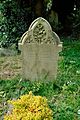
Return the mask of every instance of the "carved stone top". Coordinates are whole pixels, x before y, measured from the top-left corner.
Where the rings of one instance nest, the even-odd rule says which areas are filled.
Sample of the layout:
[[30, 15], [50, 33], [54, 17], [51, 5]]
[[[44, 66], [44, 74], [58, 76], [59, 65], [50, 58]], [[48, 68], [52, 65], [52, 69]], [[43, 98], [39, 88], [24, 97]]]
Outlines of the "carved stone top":
[[29, 28], [27, 32], [25, 32], [21, 38], [20, 42], [23, 44], [28, 43], [37, 43], [41, 44], [45, 43], [48, 44], [52, 43], [55, 44], [59, 44], [60, 42], [60, 40], [56, 33], [52, 31], [52, 29], [49, 23], [48, 22], [48, 21], [41, 17], [38, 18], [32, 22], [32, 23]]

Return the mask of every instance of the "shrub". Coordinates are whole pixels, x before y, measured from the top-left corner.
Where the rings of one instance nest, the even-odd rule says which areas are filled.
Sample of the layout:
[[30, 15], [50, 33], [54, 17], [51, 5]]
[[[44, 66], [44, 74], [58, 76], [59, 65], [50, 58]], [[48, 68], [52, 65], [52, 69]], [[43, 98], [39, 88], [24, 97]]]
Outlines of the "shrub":
[[20, 1], [22, 0], [18, 1], [20, 0], [1, 0], [0, 5], [0, 29], [1, 31], [0, 36], [1, 46], [3, 47], [7, 47], [5, 48], [12, 46], [14, 44], [16, 44], [16, 49], [18, 49], [17, 46], [18, 46], [18, 42], [20, 39], [20, 38], [25, 31], [27, 31], [27, 30], [29, 26], [32, 21], [32, 17], [31, 8], [28, 4], [27, 2], [26, 5], [22, 3], [21, 5]]
[[12, 104], [13, 107], [10, 114], [6, 114], [4, 117], [4, 120], [53, 120], [52, 113], [52, 111], [49, 107], [47, 103], [47, 99], [44, 97], [39, 96], [35, 96], [31, 93], [33, 92], [29, 92], [29, 94], [24, 95], [20, 97], [20, 98], [16, 100], [8, 101], [9, 104]]

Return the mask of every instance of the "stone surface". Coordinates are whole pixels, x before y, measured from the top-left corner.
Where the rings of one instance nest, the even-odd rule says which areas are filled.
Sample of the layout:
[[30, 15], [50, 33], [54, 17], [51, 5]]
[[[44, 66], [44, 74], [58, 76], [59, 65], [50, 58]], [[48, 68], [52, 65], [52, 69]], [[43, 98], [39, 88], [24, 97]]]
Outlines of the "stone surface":
[[9, 49], [4, 48], [0, 48], [0, 56], [12, 56], [17, 55], [17, 51], [16, 51]]
[[24, 79], [36, 80], [45, 78], [52, 79], [56, 78], [57, 72], [58, 53], [61, 51], [62, 47], [62, 43], [61, 43], [59, 38], [55, 32], [53, 32], [51, 27], [49, 23], [44, 18], [40, 17], [35, 20], [34, 20], [30, 26], [28, 31], [24, 33], [22, 37], [21, 38], [19, 45], [20, 48], [22, 52], [22, 57], [23, 61], [22, 65], [23, 71], [22, 70], [23, 76]]

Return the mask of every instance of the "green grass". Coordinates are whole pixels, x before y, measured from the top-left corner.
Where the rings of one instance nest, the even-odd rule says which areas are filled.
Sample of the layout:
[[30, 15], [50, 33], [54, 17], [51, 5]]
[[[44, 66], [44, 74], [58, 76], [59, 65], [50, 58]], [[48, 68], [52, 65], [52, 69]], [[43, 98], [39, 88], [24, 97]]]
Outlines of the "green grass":
[[47, 100], [48, 98], [48, 103], [50, 107], [53, 111], [53, 120], [80, 120], [80, 114], [78, 114], [78, 110], [80, 110], [80, 42], [74, 41], [69, 41], [67, 40], [63, 45], [63, 51], [60, 53], [61, 59], [59, 62], [58, 76], [56, 80], [45, 82], [45, 80], [43, 81], [32, 81], [21, 80], [20, 77], [15, 77], [14, 79], [10, 80], [0, 80], [0, 114], [3, 118], [3, 116], [7, 109], [7, 105], [6, 101], [9, 99], [16, 99], [20, 97], [18, 96], [25, 94], [30, 92], [28, 91], [32, 91], [34, 95], [37, 95], [46, 96]]

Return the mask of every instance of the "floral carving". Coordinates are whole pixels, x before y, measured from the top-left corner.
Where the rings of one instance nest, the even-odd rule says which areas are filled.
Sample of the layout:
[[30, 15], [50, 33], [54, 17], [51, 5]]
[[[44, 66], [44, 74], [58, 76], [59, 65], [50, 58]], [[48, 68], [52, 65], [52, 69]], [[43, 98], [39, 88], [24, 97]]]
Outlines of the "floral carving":
[[46, 41], [46, 34], [47, 34], [45, 29], [44, 26], [40, 23], [36, 25], [33, 31], [33, 35], [34, 39], [37, 43], [42, 43]]
[[23, 38], [23, 42], [26, 43], [35, 43], [44, 44], [42, 43], [50, 44], [51, 43], [56, 44], [57, 43], [58, 44], [60, 42], [59, 37], [55, 34], [57, 33], [53, 32], [48, 22], [44, 19], [40, 17], [41, 18], [39, 18], [32, 22], [32, 23], [29, 29], [26, 33], [24, 33], [21, 39], [21, 42]]

